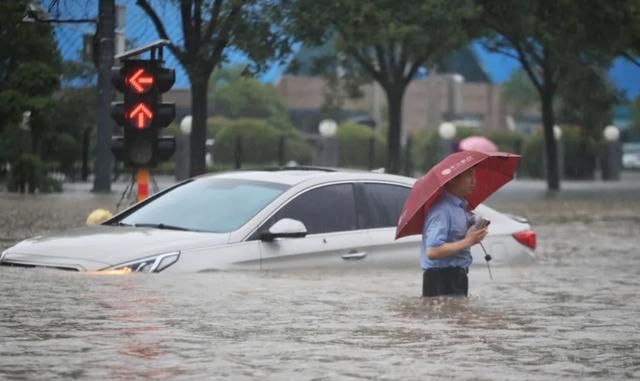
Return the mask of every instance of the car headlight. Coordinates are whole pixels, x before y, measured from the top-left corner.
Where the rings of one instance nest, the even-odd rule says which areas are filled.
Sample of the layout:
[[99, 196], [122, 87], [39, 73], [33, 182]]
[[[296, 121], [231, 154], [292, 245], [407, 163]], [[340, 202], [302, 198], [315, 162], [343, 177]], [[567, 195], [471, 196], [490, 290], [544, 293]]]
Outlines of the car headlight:
[[180, 256], [180, 252], [178, 250], [177, 252], [173, 252], [149, 257], [128, 262], [110, 267], [99, 271], [100, 273], [109, 274], [122, 274], [134, 272], [141, 273], [159, 273], [177, 262]]

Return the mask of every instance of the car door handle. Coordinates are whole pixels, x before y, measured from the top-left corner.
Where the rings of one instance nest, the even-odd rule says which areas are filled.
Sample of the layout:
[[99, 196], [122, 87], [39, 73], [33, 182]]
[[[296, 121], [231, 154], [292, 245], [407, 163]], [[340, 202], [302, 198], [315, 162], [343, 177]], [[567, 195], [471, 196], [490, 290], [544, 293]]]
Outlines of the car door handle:
[[369, 254], [366, 252], [357, 252], [353, 251], [355, 252], [350, 252], [346, 254], [344, 254], [340, 257], [344, 260], [359, 260], [364, 258]]

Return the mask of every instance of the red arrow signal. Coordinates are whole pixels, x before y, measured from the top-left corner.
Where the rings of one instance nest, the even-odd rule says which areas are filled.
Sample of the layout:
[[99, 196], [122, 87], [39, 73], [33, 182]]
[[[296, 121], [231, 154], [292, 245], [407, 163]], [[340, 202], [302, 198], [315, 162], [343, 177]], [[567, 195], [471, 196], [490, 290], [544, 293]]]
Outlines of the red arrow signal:
[[128, 119], [135, 121], [135, 127], [139, 129], [143, 129], [148, 127], [153, 117], [153, 113], [149, 109], [144, 103], [138, 103], [128, 115], [127, 114]]
[[140, 68], [135, 71], [133, 75], [132, 75], [126, 79], [126, 83], [137, 93], [143, 93], [149, 90], [153, 86], [154, 80], [153, 76], [149, 75], [145, 72], [144, 68]]

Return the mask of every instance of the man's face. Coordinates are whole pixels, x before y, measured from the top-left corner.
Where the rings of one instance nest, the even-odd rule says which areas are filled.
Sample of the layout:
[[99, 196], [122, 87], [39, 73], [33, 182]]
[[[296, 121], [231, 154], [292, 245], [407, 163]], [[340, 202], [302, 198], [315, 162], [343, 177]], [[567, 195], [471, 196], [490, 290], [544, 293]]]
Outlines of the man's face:
[[472, 193], [476, 186], [475, 167], [468, 170], [457, 176], [453, 179], [447, 184], [447, 190], [456, 195], [460, 197], [464, 197]]

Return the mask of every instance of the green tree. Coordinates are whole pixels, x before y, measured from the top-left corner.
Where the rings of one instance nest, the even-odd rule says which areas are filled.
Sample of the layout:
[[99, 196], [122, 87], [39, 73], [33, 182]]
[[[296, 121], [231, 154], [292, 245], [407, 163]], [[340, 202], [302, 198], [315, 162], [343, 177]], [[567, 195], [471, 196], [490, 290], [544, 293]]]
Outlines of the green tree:
[[[589, 18], [586, 25], [590, 33], [590, 41], [598, 45], [600, 50], [604, 50], [611, 56], [620, 56], [626, 58], [637, 66], [640, 66], [640, 15], [640, 2], [637, 0], [617, 0], [614, 2], [600, 2], [594, 1], [585, 3], [588, 5], [582, 7], [581, 11], [587, 14]], [[585, 4], [579, 2], [580, 6]]]
[[537, 91], [526, 73], [522, 69], [517, 69], [512, 72], [508, 81], [506, 81], [502, 87], [502, 95], [505, 103], [513, 113], [521, 113], [531, 107], [539, 104], [539, 99]]
[[387, 153], [386, 172], [398, 173], [400, 169], [400, 141], [402, 125], [402, 105], [405, 92], [420, 67], [433, 65], [448, 53], [468, 42], [469, 37], [462, 27], [465, 19], [474, 15], [475, 8], [470, 0], [427, 0], [423, 1], [395, 0], [382, 0], [374, 2], [364, 2], [356, 0], [338, 0], [327, 2], [312, 0], [292, 0], [288, 19], [291, 33], [305, 43], [317, 45], [337, 34], [338, 56], [356, 64], [351, 66], [362, 74], [353, 76], [361, 78], [365, 76], [376, 81], [384, 89], [387, 99], [389, 126], [387, 138]]
[[[489, 49], [517, 59], [535, 87], [540, 99], [544, 134], [543, 138], [546, 155], [547, 185], [549, 190], [560, 190], [557, 148], [553, 133], [556, 117], [553, 104], [559, 88], [572, 70], [587, 65], [608, 66], [612, 58], [610, 49], [602, 35], [594, 36], [594, 29], [600, 30], [605, 33], [606, 18], [601, 17], [617, 5], [604, 2], [591, 2], [587, 5], [573, 0], [543, 0], [534, 2], [509, 0], [477, 0], [482, 9], [480, 23], [491, 31], [484, 39], [484, 43]], [[604, 36], [611, 36], [610, 32]]]
[[608, 80], [606, 71], [594, 69], [593, 67], [586, 66], [577, 68], [568, 75], [567, 79], [560, 87], [558, 91], [559, 100], [557, 105], [558, 121], [562, 124], [568, 124], [578, 126], [584, 130], [584, 136], [599, 140], [603, 128], [613, 121], [613, 106], [621, 101], [621, 95]]
[[[205, 152], [207, 105], [207, 88], [212, 71], [221, 63], [226, 61], [228, 52], [232, 50], [243, 52], [252, 60], [252, 71], [260, 71], [268, 61], [288, 53], [289, 49], [289, 39], [277, 29], [275, 21], [283, 7], [283, 0], [270, 1], [266, 0], [182, 0], [173, 2], [178, 6], [182, 24], [182, 46], [175, 43], [168, 47], [185, 69], [191, 83], [192, 131], [190, 137], [191, 146], [190, 175], [197, 175], [205, 172]], [[137, 4], [142, 8], [151, 20], [161, 38], [170, 40], [162, 21], [148, 0], [137, 0]]]
[[339, 143], [339, 157], [340, 161], [339, 166], [344, 167], [367, 168], [371, 165], [376, 168], [384, 164], [384, 136], [380, 133], [367, 126], [361, 125], [351, 122], [346, 122], [339, 126], [336, 137]]
[[96, 123], [95, 105], [97, 101], [97, 90], [93, 87], [87, 88], [68, 88], [58, 94], [54, 99], [54, 112], [49, 115], [49, 122], [50, 126], [44, 140], [43, 159], [47, 161], [55, 161], [59, 163], [62, 171], [69, 175], [75, 175], [74, 164], [82, 158], [82, 150], [90, 147], [83, 147], [85, 134], [90, 134]]
[[273, 126], [283, 130], [292, 128], [287, 108], [284, 101], [272, 85], [263, 83], [252, 77], [244, 75], [243, 67], [217, 69], [213, 74], [210, 82], [209, 101], [213, 106], [213, 110], [216, 115], [222, 116], [230, 119], [247, 118], [265, 119]]
[[31, 138], [30, 150], [39, 155], [42, 138], [48, 126], [48, 116], [52, 106], [52, 94], [58, 88], [61, 69], [61, 61], [50, 25], [37, 23], [25, 23], [21, 22], [28, 2], [23, 0], [9, 0], [0, 2], [0, 74], [0, 137], [1, 145], [0, 160], [14, 161], [22, 151], [21, 134], [19, 128], [24, 111], [29, 111], [31, 115], [29, 122], [31, 130]]

